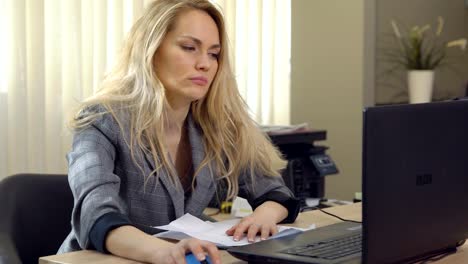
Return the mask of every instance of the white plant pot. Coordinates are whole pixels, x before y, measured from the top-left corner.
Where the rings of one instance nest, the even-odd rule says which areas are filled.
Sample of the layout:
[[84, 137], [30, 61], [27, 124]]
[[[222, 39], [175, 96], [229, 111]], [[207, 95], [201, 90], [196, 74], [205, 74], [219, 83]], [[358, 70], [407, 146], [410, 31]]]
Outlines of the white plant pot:
[[414, 103], [423, 103], [430, 102], [432, 97], [434, 76], [434, 70], [409, 70], [408, 73], [408, 82], [409, 102], [413, 104]]

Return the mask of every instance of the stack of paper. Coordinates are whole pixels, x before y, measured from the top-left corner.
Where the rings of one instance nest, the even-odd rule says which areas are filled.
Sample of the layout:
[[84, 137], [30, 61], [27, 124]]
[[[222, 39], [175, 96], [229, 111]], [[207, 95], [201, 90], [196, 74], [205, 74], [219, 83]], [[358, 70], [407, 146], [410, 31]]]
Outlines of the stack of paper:
[[298, 132], [304, 132], [308, 130], [308, 123], [303, 123], [301, 124], [285, 126], [261, 126], [261, 130], [266, 133], [270, 135], [282, 134], [286, 134]]
[[[228, 236], [225, 232], [240, 221], [240, 219], [234, 219], [218, 222], [214, 222], [204, 221], [187, 213], [183, 216], [173, 221], [169, 225], [157, 226], [155, 228], [169, 231], [156, 234], [155, 236], [162, 238], [166, 238], [180, 240], [186, 238], [191, 237], [212, 242], [221, 248], [225, 247], [246, 245], [250, 243], [245, 236], [241, 241], [234, 241], [232, 236]], [[293, 234], [304, 231], [305, 229], [282, 226], [278, 226], [279, 231], [276, 235], [271, 237], [272, 238]], [[312, 225], [307, 229], [312, 229], [316, 226]], [[257, 236], [256, 242], [260, 240]]]

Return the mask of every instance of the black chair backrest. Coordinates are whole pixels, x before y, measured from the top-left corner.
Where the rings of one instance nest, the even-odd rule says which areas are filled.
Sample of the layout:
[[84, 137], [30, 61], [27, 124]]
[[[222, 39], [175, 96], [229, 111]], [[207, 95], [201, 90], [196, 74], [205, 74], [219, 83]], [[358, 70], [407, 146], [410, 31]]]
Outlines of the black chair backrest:
[[6, 178], [0, 182], [0, 211], [2, 215], [0, 218], [0, 233], [5, 234], [9, 237], [18, 256], [22, 263], [38, 263], [38, 257], [55, 254], [63, 241], [71, 229], [70, 219], [73, 206], [73, 198], [66, 175], [36, 174], [18, 174]]

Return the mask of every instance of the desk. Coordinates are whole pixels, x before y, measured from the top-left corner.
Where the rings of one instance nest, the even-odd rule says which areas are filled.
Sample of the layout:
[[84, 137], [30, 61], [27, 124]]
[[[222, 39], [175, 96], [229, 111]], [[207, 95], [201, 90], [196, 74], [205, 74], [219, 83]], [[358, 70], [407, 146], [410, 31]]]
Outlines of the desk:
[[[86, 263], [113, 264], [121, 264], [140, 263], [137, 262], [110, 255], [106, 255], [95, 251], [83, 250], [85, 251], [80, 251], [57, 255], [42, 257], [39, 260], [39, 264], [54, 264], [65, 263], [69, 264]], [[315, 210], [301, 213], [295, 223], [289, 225], [300, 227], [308, 227], [311, 223], [315, 223], [317, 227], [325, 226], [331, 224], [339, 222], [339, 220], [333, 217], [327, 215], [319, 211]], [[356, 220], [361, 221], [361, 203], [357, 204], [346, 205], [325, 209], [327, 211], [347, 219]], [[457, 264], [468, 263], [468, 243], [466, 243], [462, 246], [461, 246], [456, 254], [449, 255], [441, 260], [432, 262], [430, 263], [451, 264]], [[241, 264], [245, 262], [235, 258], [225, 251], [221, 251], [222, 264]], [[228, 215], [220, 215], [216, 217], [219, 220], [223, 220], [229, 217]]]

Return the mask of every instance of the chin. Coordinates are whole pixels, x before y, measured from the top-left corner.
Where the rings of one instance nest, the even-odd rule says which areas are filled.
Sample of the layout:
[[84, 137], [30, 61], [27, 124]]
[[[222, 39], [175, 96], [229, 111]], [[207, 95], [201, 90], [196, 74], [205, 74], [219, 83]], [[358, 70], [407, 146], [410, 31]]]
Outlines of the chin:
[[202, 88], [204, 89], [200, 89], [200, 87], [196, 88], [198, 89], [193, 89], [188, 95], [187, 93], [187, 97], [191, 99], [191, 101], [196, 101], [202, 99], [207, 95], [208, 89]]
[[206, 97], [204, 96], [197, 96], [195, 97], [196, 96], [190, 98], [191, 103], [192, 102], [195, 102], [200, 100]]

